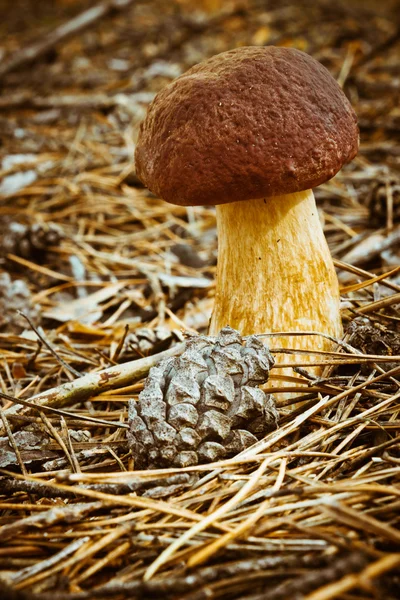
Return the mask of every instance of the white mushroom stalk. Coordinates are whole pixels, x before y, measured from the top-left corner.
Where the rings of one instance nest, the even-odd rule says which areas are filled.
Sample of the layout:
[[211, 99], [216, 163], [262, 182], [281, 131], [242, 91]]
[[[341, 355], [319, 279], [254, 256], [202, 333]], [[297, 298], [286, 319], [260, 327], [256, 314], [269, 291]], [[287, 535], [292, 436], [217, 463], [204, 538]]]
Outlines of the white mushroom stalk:
[[[242, 334], [311, 331], [338, 338], [342, 332], [339, 309], [339, 288], [331, 256], [325, 240], [311, 189], [329, 180], [356, 155], [359, 141], [356, 115], [341, 88], [327, 70], [310, 56], [295, 49], [269, 46], [237, 48], [215, 56], [193, 67], [156, 95], [140, 128], [135, 155], [137, 175], [153, 192], [169, 202], [184, 206], [217, 205], [219, 248], [215, 305], [210, 331], [213, 336], [228, 324]], [[315, 359], [311, 351], [332, 350], [335, 344], [322, 336], [289, 336], [275, 337], [272, 346], [306, 350], [309, 363]], [[278, 362], [299, 361], [300, 355], [277, 355]]]
[[[330, 252], [324, 236], [312, 189], [287, 195], [227, 204], [217, 206], [218, 241], [219, 249], [214, 310], [211, 319], [210, 334], [215, 335], [227, 324], [240, 331], [242, 335], [258, 333], [314, 331], [330, 335], [337, 338], [343, 334], [339, 308], [339, 285]], [[323, 337], [309, 336], [283, 336], [274, 339], [273, 346], [306, 350], [332, 350], [332, 342]], [[283, 354], [276, 357], [279, 363], [295, 360], [293, 356]], [[306, 359], [312, 362], [313, 356]]]

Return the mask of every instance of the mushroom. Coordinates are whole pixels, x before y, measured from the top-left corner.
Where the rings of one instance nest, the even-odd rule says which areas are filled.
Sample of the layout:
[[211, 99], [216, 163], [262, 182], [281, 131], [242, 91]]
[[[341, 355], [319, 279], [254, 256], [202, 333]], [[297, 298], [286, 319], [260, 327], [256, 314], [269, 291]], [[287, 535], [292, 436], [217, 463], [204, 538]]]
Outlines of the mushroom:
[[[217, 205], [218, 261], [214, 311], [211, 319], [210, 334], [215, 335], [227, 324], [245, 336], [253, 333], [314, 331], [339, 337], [342, 332], [339, 304], [339, 287], [333, 263], [319, 218], [312, 189], [330, 179], [357, 154], [358, 132], [356, 117], [344, 93], [325, 67], [308, 55], [294, 48], [266, 47], [244, 47], [224, 52], [196, 65], [165, 88], [155, 97], [141, 126], [135, 154], [138, 178], [153, 192], [170, 203], [187, 206]], [[292, 348], [324, 350], [332, 348], [332, 342], [321, 336], [288, 336], [279, 338], [279, 345]]]

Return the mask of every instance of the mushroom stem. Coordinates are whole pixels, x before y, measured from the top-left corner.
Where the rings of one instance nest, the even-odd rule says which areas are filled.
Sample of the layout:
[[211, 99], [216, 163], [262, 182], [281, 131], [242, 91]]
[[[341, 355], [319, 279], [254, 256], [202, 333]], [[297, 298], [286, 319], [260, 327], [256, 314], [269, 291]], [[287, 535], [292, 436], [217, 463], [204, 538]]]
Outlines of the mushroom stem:
[[[215, 304], [210, 326], [210, 334], [215, 335], [227, 324], [245, 335], [256, 333], [303, 331], [316, 331], [340, 338], [342, 329], [339, 307], [339, 286], [333, 263], [320, 221], [312, 189], [279, 197], [217, 205], [218, 243], [219, 248]], [[332, 343], [325, 338], [316, 336], [288, 336], [274, 339], [274, 346], [287, 348], [323, 350], [332, 349]], [[277, 355], [278, 362], [293, 361], [293, 356]]]

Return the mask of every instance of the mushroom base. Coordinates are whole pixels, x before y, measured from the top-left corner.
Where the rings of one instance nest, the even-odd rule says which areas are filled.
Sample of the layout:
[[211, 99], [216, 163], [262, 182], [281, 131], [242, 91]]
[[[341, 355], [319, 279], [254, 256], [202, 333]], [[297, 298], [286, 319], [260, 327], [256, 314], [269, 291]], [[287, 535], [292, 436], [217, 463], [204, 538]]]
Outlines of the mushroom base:
[[[224, 326], [229, 325], [244, 335], [257, 333], [313, 331], [328, 334], [336, 338], [343, 335], [339, 307], [339, 285], [330, 252], [324, 236], [312, 190], [282, 196], [221, 205], [217, 205], [218, 241], [218, 259], [215, 304], [211, 320], [209, 334], [216, 335]], [[321, 336], [308, 335], [298, 336], [273, 337], [269, 342], [271, 347], [307, 350], [332, 350], [334, 343]], [[283, 354], [275, 354], [276, 363], [320, 361], [320, 357]], [[275, 375], [295, 375], [291, 369], [278, 369]], [[321, 369], [315, 368], [312, 373], [318, 374]], [[275, 382], [275, 387], [282, 385]]]

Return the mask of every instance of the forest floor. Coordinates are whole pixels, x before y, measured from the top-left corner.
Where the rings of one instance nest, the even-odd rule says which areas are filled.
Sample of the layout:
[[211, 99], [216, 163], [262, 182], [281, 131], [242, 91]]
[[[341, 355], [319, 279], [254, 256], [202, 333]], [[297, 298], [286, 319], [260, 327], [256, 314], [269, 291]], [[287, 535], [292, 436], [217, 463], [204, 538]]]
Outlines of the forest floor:
[[[400, 329], [400, 15], [396, 2], [234, 0], [230, 1], [158, 0], [114, 2], [115, 9], [84, 0], [0, 1], [0, 65], [0, 435], [0, 597], [78, 600], [93, 598], [135, 598], [280, 600], [371, 600], [400, 598]], [[358, 115], [361, 141], [358, 157], [332, 180], [315, 190], [319, 211], [340, 278], [345, 344], [326, 356], [310, 353], [309, 361], [325, 365], [321, 378], [314, 380], [300, 367], [289, 381], [301, 407], [293, 411], [279, 387], [273, 389], [280, 418], [279, 427], [243, 455], [193, 467], [137, 471], [127, 441], [128, 401], [138, 397], [150, 366], [157, 363], [161, 352], [178, 352], [186, 331], [205, 333], [212, 308], [217, 251], [214, 208], [172, 206], [152, 196], [135, 177], [133, 158], [138, 127], [154, 94], [193, 64], [224, 50], [240, 46], [269, 44], [299, 48], [322, 62], [342, 86]], [[90, 6], [102, 9], [85, 29], [74, 18]], [[58, 27], [72, 20], [75, 30], [66, 38]]]

